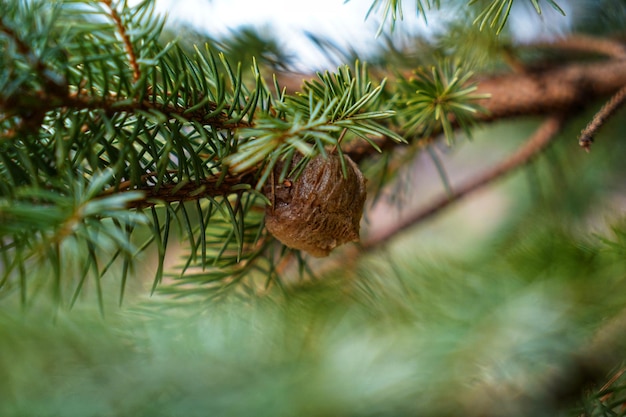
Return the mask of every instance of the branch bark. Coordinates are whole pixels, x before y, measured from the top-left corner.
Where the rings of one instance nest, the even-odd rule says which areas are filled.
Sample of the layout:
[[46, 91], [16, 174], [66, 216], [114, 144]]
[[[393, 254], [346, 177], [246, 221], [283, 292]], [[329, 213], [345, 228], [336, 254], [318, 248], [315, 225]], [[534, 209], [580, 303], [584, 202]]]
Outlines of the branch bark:
[[563, 51], [581, 52], [596, 55], [601, 55], [618, 59], [622, 59], [626, 58], [626, 45], [614, 39], [597, 37], [578, 34], [572, 34], [565, 38], [546, 43], [537, 43], [530, 46], [533, 48], [542, 48]]
[[594, 100], [613, 94], [626, 84], [626, 59], [619, 59], [586, 64], [570, 64], [562, 66], [536, 69], [523, 73], [514, 73], [497, 76], [481, 80], [478, 84], [477, 94], [491, 94], [490, 98], [477, 101], [490, 112], [477, 118], [486, 122], [524, 115], [541, 115], [570, 112], [580, 109]]

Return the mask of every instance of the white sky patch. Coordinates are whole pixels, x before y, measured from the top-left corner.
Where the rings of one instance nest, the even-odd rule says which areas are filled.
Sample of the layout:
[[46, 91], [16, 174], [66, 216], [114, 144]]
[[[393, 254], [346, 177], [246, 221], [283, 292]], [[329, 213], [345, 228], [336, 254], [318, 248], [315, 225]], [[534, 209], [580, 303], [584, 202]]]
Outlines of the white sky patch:
[[558, 0], [557, 3], [565, 13], [565, 17], [546, 1], [540, 1], [542, 11], [541, 16], [537, 14], [533, 6], [528, 2], [515, 2], [511, 14], [510, 22], [508, 22], [513, 39], [517, 42], [522, 43], [530, 43], [539, 40], [544, 40], [549, 41], [567, 34], [571, 31], [574, 19], [574, 14], [582, 12], [583, 4], [579, 2], [579, 8], [574, 8], [570, 0]]
[[[365, 16], [372, 3], [372, 0], [352, 0], [346, 3], [342, 0], [160, 0], [156, 1], [157, 12], [167, 14], [169, 23], [190, 25], [197, 31], [215, 36], [227, 35], [241, 25], [248, 25], [269, 30], [282, 45], [288, 53], [296, 56], [301, 68], [327, 69], [328, 63], [323, 55], [306, 36], [305, 32], [328, 38], [342, 48], [351, 48], [361, 53], [368, 50], [377, 43], [382, 43], [382, 39], [375, 37], [380, 23], [382, 12], [374, 10], [366, 21]], [[417, 16], [415, 8], [405, 7], [404, 20], [396, 23], [396, 32], [416, 32], [427, 33], [436, 23], [436, 10], [428, 14], [429, 22], [427, 26], [421, 16]], [[389, 33], [387, 24], [385, 33]]]
[[[173, 24], [188, 25], [197, 31], [213, 36], [227, 35], [239, 26], [248, 25], [269, 31], [280, 43], [288, 54], [296, 56], [296, 69], [306, 70], [317, 69], [332, 69], [325, 57], [306, 36], [305, 32], [328, 38], [341, 47], [354, 49], [359, 53], [364, 53], [383, 42], [383, 38], [375, 38], [382, 16], [382, 10], [374, 10], [366, 22], [365, 17], [374, 0], [351, 0], [346, 3], [341, 0], [156, 0], [157, 12], [168, 15], [168, 22]], [[580, 10], [574, 6], [583, 0], [556, 0], [568, 16], [563, 16], [551, 7], [546, 0], [539, 0], [544, 12], [539, 17], [528, 1], [515, 1], [508, 25], [516, 42], [527, 43], [540, 39], [546, 40], [569, 32], [572, 22], [572, 15]], [[394, 41], [401, 38], [401, 34], [419, 33], [424, 35], [444, 29], [445, 21], [460, 11], [447, 9], [427, 11], [428, 24], [417, 13], [414, 0], [403, 1], [404, 20], [396, 22], [396, 31], [391, 35], [387, 21], [384, 34], [390, 36]]]

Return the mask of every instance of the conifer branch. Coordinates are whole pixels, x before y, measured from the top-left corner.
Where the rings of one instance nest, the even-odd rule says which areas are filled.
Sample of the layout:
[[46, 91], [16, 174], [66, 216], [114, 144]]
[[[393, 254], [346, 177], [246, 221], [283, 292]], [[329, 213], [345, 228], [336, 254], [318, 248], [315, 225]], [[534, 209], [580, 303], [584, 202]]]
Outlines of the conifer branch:
[[[428, 261], [410, 247], [387, 253], [392, 238], [539, 159], [578, 151], [573, 143], [557, 152], [545, 152], [581, 112], [596, 100], [608, 100], [583, 133], [580, 144], [588, 147], [592, 137], [626, 100], [626, 49], [619, 41], [573, 36], [546, 46], [573, 61], [550, 59], [530, 67], [520, 58], [520, 72], [475, 77], [468, 70], [488, 53], [472, 56], [463, 21], [449, 38], [457, 47], [423, 45], [397, 62], [381, 54], [380, 71], [370, 71], [363, 64], [320, 74], [292, 92], [275, 79], [273, 89], [257, 65], [247, 66], [209, 46], [192, 50], [161, 42], [164, 20], [155, 15], [154, 0], [0, 0], [0, 329], [5, 328], [0, 368], [10, 401], [0, 401], [0, 415], [65, 415], [78, 409], [102, 414], [174, 414], [186, 407], [212, 415], [340, 415], [396, 410], [399, 415], [465, 415], [469, 416], [576, 414], [570, 408], [590, 383], [598, 383], [617, 364], [622, 370], [594, 395], [605, 407], [598, 411], [585, 406], [585, 415], [624, 414], [626, 224], [605, 242], [580, 236], [580, 230], [607, 202], [594, 185], [621, 186], [621, 156], [613, 151], [603, 161], [601, 176], [580, 166], [575, 187], [560, 187], [556, 163], [538, 171], [544, 181], [539, 190], [544, 204], [528, 207], [526, 196], [519, 196], [525, 214], [516, 215], [493, 235], [502, 244]], [[290, 204], [294, 214], [295, 175], [321, 154], [338, 154], [337, 172], [361, 174], [345, 155], [360, 163], [370, 183], [382, 187], [431, 142], [446, 138], [452, 147], [460, 131], [469, 137], [476, 125], [538, 115], [537, 129], [509, 154], [475, 176], [449, 182], [443, 165], [431, 154], [446, 191], [378, 234], [365, 237], [362, 247], [351, 245], [329, 261], [313, 262], [301, 251], [279, 243], [271, 227], [272, 211]], [[280, 223], [290, 227], [317, 223], [322, 195], [328, 202], [346, 196], [347, 206], [360, 205], [325, 164], [302, 184], [303, 205], [312, 208]], [[505, 24], [514, 0], [465, 0], [466, 12], [495, 30], [481, 34], [498, 53], [509, 46], [494, 36]], [[102, 315], [111, 295], [134, 305], [95, 323], [77, 312], [65, 318], [63, 306], [97, 305]], [[34, 306], [25, 319], [46, 311], [50, 300], [57, 309], [57, 326], [47, 326], [48, 318], [26, 321], [13, 310]], [[370, 0], [392, 19], [402, 17], [401, 0]], [[136, 381], [159, 381], [142, 396], [122, 388], [137, 385]], [[418, 0], [415, 4], [423, 18], [440, 0]], [[37, 381], [42, 374], [65, 380], [58, 389]], [[559, 0], [519, 0], [534, 5], [537, 12], [547, 3], [558, 9]], [[333, 402], [321, 410], [310, 407], [311, 397], [328, 398]], [[142, 287], [163, 296], [144, 304]], [[245, 391], [256, 395], [242, 407], [237, 394]], [[194, 350], [189, 362], [179, 354], [181, 345]], [[358, 175], [358, 201], [364, 198], [364, 177]], [[48, 401], [62, 398], [69, 387], [77, 401]], [[295, 397], [292, 382], [309, 377]], [[570, 217], [560, 208], [575, 208], [580, 217]], [[397, 72], [424, 65], [405, 78]], [[337, 260], [335, 277], [323, 270]], [[309, 275], [313, 285], [293, 285]], [[332, 213], [345, 218], [345, 204]]]
[[[549, 115], [555, 112], [565, 113], [578, 111], [591, 100], [615, 91], [622, 83], [626, 83], [626, 61], [616, 60], [601, 63], [585, 64], [569, 64], [520, 73], [498, 75], [480, 80], [477, 85], [476, 94], [490, 94], [489, 98], [480, 99], [476, 102], [487, 111], [475, 115], [479, 122], [490, 122], [523, 116]], [[204, 188], [202, 193], [197, 194], [198, 198], [203, 195], [218, 196], [228, 192], [228, 187], [234, 185], [237, 178], [243, 181], [242, 185], [248, 185], [254, 188], [256, 179], [249, 174], [259, 167], [251, 167], [241, 175], [229, 178], [220, 188], [213, 188], [217, 177], [201, 179], [193, 186], [189, 185], [180, 189], [180, 193], [170, 194], [167, 187], [159, 191], [152, 193], [148, 184], [139, 187], [154, 199], [162, 198], [168, 201], [174, 201], [177, 195], [185, 201], [189, 197], [193, 187]], [[343, 147], [345, 153], [357, 162], [378, 152], [372, 145], [373, 142], [382, 151], [405, 145], [384, 137], [371, 138], [371, 143], [363, 141], [351, 141]], [[91, 102], [79, 99], [66, 103], [85, 108], [102, 106], [106, 109], [128, 111], [155, 106], [152, 102], [115, 107], [114, 102], [104, 105], [100, 102]], [[217, 128], [235, 129], [239, 127], [255, 126], [242, 121], [232, 125], [220, 118], [209, 121]], [[184, 115], [189, 118], [205, 122], [202, 112]], [[171, 107], [167, 111], [177, 114], [183, 110]], [[146, 202], [138, 201], [131, 203], [146, 206]], [[440, 130], [434, 129], [433, 134], [439, 134]], [[459, 127], [453, 119], [452, 126]], [[119, 188], [117, 192], [122, 192], [125, 188]], [[156, 106], [159, 111], [164, 110]]]

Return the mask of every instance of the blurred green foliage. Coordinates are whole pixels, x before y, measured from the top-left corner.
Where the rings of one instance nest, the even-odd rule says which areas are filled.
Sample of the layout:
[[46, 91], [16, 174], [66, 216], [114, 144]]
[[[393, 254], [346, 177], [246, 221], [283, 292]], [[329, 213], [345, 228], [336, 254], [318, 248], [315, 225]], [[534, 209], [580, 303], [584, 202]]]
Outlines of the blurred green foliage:
[[[613, 139], [621, 135], [625, 126], [612, 122], [603, 141], [589, 156], [574, 150], [564, 139], [536, 164], [538, 184], [527, 182], [521, 172], [497, 192], [513, 194], [515, 206], [490, 235], [481, 238], [469, 254], [433, 249], [409, 235], [385, 251], [361, 258], [353, 265], [282, 291], [271, 291], [264, 296], [240, 299], [231, 297], [211, 304], [169, 303], [160, 297], [142, 302], [135, 294], [122, 309], [108, 309], [104, 318], [85, 301], [68, 312], [40, 301], [23, 313], [13, 303], [2, 303], [0, 334], [1, 415], [76, 416], [172, 416], [239, 415], [272, 416], [535, 415], [578, 415], [585, 409], [593, 416], [618, 415], [624, 396], [620, 379], [614, 384], [610, 402], [602, 401], [601, 380], [585, 401], [555, 404], [550, 377], [563, 375], [562, 385], [569, 384], [567, 370], [573, 368], [599, 328], [623, 311], [626, 300], [626, 229], [621, 212], [610, 213], [611, 199], [623, 193], [621, 154], [625, 145]], [[458, 231], [446, 229], [445, 215], [440, 224], [440, 239], [454, 239]], [[473, 145], [490, 148], [498, 141], [492, 139]], [[518, 192], [530, 185], [539, 188], [535, 194]], [[553, 161], [567, 159], [572, 162], [556, 168]], [[609, 341], [623, 341], [624, 334], [613, 334]], [[562, 178], [544, 173], [562, 169]]]

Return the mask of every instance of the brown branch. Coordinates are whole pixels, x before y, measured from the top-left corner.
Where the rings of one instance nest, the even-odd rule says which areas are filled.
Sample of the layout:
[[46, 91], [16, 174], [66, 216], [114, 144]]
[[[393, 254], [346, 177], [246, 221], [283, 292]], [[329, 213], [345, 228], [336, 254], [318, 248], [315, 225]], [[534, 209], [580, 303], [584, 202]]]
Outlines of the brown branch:
[[569, 64], [562, 66], [530, 70], [524, 73], [513, 73], [479, 80], [476, 94], [491, 94], [490, 98], [476, 101], [487, 110], [488, 114], [478, 116], [478, 120], [485, 122], [524, 115], [547, 115], [568, 112], [582, 108], [593, 100], [602, 97], [613, 94], [626, 83], [626, 60], [612, 60], [588, 64]]
[[[156, 110], [168, 116], [177, 115], [189, 120], [207, 124], [217, 129], [234, 129], [252, 126], [249, 122], [243, 121], [231, 122], [225, 114], [221, 112], [218, 116], [207, 117], [206, 110], [200, 109], [190, 112], [184, 107], [173, 104], [163, 104], [147, 100], [140, 102], [123, 102], [113, 97], [109, 96], [102, 98], [94, 98], [76, 93], [59, 94], [38, 91], [28, 94], [26, 93], [20, 96], [20, 100], [12, 108], [7, 110], [9, 115], [20, 115], [22, 110], [27, 110], [30, 115], [34, 110], [42, 114], [60, 108], [69, 108], [79, 110], [103, 110], [106, 114], [125, 113], [133, 113], [139, 110]], [[214, 110], [218, 106], [214, 103], [208, 103], [209, 110]], [[37, 103], [37, 107], [33, 107], [33, 103]], [[5, 109], [0, 105], [0, 109]]]
[[132, 43], [120, 16], [112, 5], [110, 0], [100, 0], [105, 4], [106, 4], [110, 12], [110, 15], [114, 22], [118, 32], [120, 35], [127, 55], [129, 59], [129, 64], [133, 72], [133, 81], [137, 81], [140, 79], [141, 73], [133, 47]]
[[[170, 104], [165, 105], [147, 100], [141, 102], [123, 103], [113, 98], [97, 99], [75, 94], [70, 94], [65, 97], [60, 98], [54, 102], [55, 107], [67, 107], [77, 109], [86, 109], [93, 110], [100, 109], [110, 114], [119, 113], [132, 113], [138, 110], [156, 110], [167, 115], [176, 115], [181, 116], [187, 119], [210, 125], [217, 129], [235, 129], [245, 127], [250, 127], [250, 123], [243, 121], [233, 122], [229, 122], [227, 116], [222, 113], [217, 116], [209, 117], [206, 116], [206, 110], [199, 109], [189, 113], [186, 108]], [[217, 108], [216, 103], [208, 103], [209, 108], [213, 109]]]
[[579, 145], [588, 151], [596, 133], [613, 114], [623, 105], [626, 100], [626, 83], [594, 116], [590, 122], [582, 132], [579, 138]]
[[517, 150], [514, 154], [491, 169], [452, 190], [452, 194], [447, 194], [436, 199], [428, 206], [397, 223], [390, 228], [379, 234], [371, 237], [362, 243], [363, 248], [368, 250], [386, 243], [393, 237], [417, 223], [431, 217], [450, 205], [460, 200], [467, 195], [499, 179], [530, 162], [534, 157], [546, 148], [561, 129], [564, 123], [565, 117], [561, 115], [554, 115], [547, 118], [524, 145]]
[[[216, 116], [207, 117], [206, 110], [198, 109], [189, 113], [186, 108], [172, 104], [165, 105], [147, 100], [140, 102], [123, 103], [113, 97], [93, 98], [75, 93], [58, 94], [50, 92], [23, 93], [17, 102], [11, 101], [11, 108], [6, 112], [11, 116], [16, 115], [23, 120], [21, 113], [28, 110], [29, 120], [34, 119], [33, 114], [38, 116], [37, 120], [43, 120], [44, 114], [58, 108], [70, 108], [80, 110], [103, 110], [106, 114], [127, 113], [133, 113], [139, 110], [156, 110], [169, 117], [176, 115], [191, 121], [196, 121], [202, 124], [210, 125], [217, 129], [234, 129], [250, 127], [250, 123], [242, 120], [234, 122], [229, 120], [225, 113], [221, 113]], [[13, 129], [0, 132], [0, 139], [11, 139], [17, 136], [20, 130]], [[0, 109], [5, 110], [7, 104], [0, 101]], [[214, 109], [218, 106], [213, 103], [208, 103], [209, 109]], [[39, 128], [40, 123], [34, 127]], [[35, 108], [33, 103], [37, 103]]]
[[622, 42], [607, 38], [600, 38], [592, 36], [576, 34], [573, 34], [568, 37], [545, 43], [538, 43], [531, 45], [534, 48], [543, 48], [556, 49], [560, 51], [567, 51], [584, 52], [592, 54], [599, 54], [618, 59], [622, 59], [626, 58], [626, 47]]

